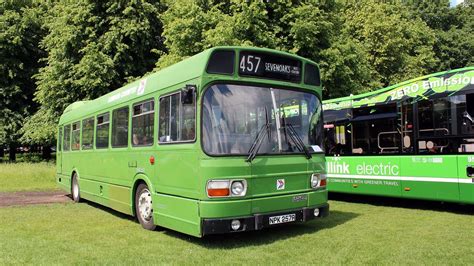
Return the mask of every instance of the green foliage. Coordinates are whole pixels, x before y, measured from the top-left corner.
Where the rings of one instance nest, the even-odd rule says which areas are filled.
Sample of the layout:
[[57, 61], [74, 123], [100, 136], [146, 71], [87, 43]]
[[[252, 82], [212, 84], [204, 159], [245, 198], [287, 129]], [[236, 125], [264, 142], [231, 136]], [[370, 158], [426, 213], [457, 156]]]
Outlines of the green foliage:
[[20, 137], [19, 130], [22, 127], [26, 117], [36, 110], [36, 105], [32, 102], [35, 86], [33, 76], [37, 71], [40, 66], [39, 59], [45, 54], [38, 45], [45, 33], [41, 28], [43, 11], [41, 6], [33, 5], [27, 1], [19, 2], [13, 5], [7, 1], [0, 3], [0, 75], [2, 78], [0, 80], [0, 144], [7, 144], [17, 142]]
[[366, 51], [366, 57], [370, 66], [373, 70], [374, 75], [370, 78], [375, 82], [379, 81], [384, 86], [396, 83], [428, 73], [428, 69], [433, 65], [437, 63], [432, 47], [434, 43], [434, 35], [432, 30], [420, 19], [410, 19], [411, 15], [408, 9], [400, 4], [381, 3], [374, 0], [367, 0], [360, 2], [347, 5], [343, 13], [345, 21], [342, 30], [343, 37], [352, 39], [361, 44]]
[[474, 1], [468, 0], [454, 8], [449, 8], [449, 0], [408, 2], [367, 0], [357, 1], [278, 0], [273, 1], [207, 0], [192, 1], [182, 0], [159, 2], [155, 0], [131, 1], [59, 1], [39, 3], [27, 0], [6, 1], [0, 0], [0, 128], [0, 145], [21, 141], [25, 143], [54, 144], [58, 118], [66, 107], [74, 101], [93, 99], [119, 87], [155, 69], [163, 68], [211, 47], [221, 45], [236, 45], [266, 47], [299, 54], [317, 62], [321, 68], [325, 99], [370, 91], [425, 74], [474, 64]]
[[21, 141], [25, 143], [37, 143], [47, 145], [53, 145], [55, 144], [57, 125], [57, 115], [53, 114], [49, 108], [48, 110], [45, 106], [41, 106], [38, 111], [27, 120], [24, 125], [20, 132], [22, 135]]
[[[163, 7], [155, 1], [140, 1], [120, 2], [110, 1], [105, 2], [87, 1], [79, 1], [74, 3], [67, 1], [61, 1], [53, 6], [49, 11], [43, 26], [48, 30], [48, 34], [42, 39], [41, 46], [49, 53], [45, 59], [46, 66], [42, 68], [36, 76], [38, 86], [35, 94], [37, 100], [41, 105], [40, 111], [29, 119], [23, 130], [25, 134], [25, 141], [36, 143], [41, 143], [46, 139], [54, 139], [56, 132], [56, 126], [50, 126], [56, 124], [60, 115], [67, 106], [75, 101], [93, 99], [119, 87], [131, 80], [144, 74], [151, 70], [159, 56], [158, 52], [153, 54], [152, 50], [162, 51], [161, 23], [159, 18]], [[37, 126], [45, 122], [49, 125], [38, 132]]]

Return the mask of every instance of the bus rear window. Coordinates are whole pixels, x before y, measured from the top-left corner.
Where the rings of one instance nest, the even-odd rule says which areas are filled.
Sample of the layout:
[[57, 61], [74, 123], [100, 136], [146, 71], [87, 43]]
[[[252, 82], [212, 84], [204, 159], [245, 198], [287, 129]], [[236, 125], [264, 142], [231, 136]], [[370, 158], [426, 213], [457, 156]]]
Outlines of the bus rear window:
[[154, 100], [150, 100], [145, 102], [133, 105], [132, 130], [132, 146], [144, 146], [153, 144], [154, 124]]
[[80, 122], [76, 122], [72, 124], [72, 144], [71, 149], [74, 150], [79, 150], [80, 148], [80, 133], [81, 127]]
[[108, 148], [109, 142], [109, 130], [110, 124], [109, 117], [109, 113], [105, 113], [98, 116], [97, 117], [96, 138], [96, 148]]
[[126, 147], [128, 144], [128, 125], [129, 113], [129, 109], [128, 107], [124, 107], [124, 108], [117, 109], [113, 111], [112, 134], [112, 147], [116, 148], [117, 147]]
[[63, 128], [61, 127], [59, 127], [58, 132], [58, 139], [57, 143], [58, 147], [57, 151], [60, 152], [62, 151], [62, 132]]

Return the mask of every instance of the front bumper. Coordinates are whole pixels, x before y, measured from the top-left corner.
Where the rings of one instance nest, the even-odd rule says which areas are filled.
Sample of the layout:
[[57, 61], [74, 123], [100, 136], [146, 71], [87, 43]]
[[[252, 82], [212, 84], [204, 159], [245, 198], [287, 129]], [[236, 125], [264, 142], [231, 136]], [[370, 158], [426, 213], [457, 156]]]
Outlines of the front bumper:
[[[207, 235], [228, 233], [235, 232], [241, 232], [259, 230], [269, 227], [273, 227], [282, 224], [270, 225], [269, 220], [270, 217], [289, 214], [295, 214], [295, 221], [289, 223], [304, 222], [318, 218], [329, 216], [329, 204], [325, 204], [321, 206], [307, 207], [280, 212], [257, 214], [250, 216], [219, 219], [201, 219], [201, 231], [203, 236]], [[234, 220], [239, 220], [241, 225], [238, 230], [233, 230], [230, 223]], [[317, 207], [319, 210], [319, 215], [315, 217], [314, 211]]]

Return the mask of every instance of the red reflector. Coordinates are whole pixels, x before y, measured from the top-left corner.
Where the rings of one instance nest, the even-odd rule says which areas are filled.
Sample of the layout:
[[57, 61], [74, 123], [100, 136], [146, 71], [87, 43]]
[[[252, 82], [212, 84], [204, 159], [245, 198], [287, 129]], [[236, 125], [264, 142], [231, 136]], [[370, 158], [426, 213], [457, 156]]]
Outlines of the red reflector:
[[208, 195], [211, 196], [216, 197], [229, 196], [230, 192], [228, 188], [221, 188], [217, 189], [208, 189]]
[[155, 157], [154, 156], [150, 156], [149, 161], [151, 162], [149, 163], [153, 165], [155, 162]]
[[326, 179], [322, 179], [320, 182], [320, 186], [326, 186]]

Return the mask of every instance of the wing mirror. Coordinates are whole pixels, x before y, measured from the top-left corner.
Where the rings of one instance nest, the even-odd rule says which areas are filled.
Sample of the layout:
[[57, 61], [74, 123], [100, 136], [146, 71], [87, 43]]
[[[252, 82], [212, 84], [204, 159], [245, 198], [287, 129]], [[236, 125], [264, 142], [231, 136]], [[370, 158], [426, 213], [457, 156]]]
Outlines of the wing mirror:
[[181, 91], [181, 103], [184, 104], [193, 104], [194, 102], [197, 89], [196, 85], [186, 85]]

